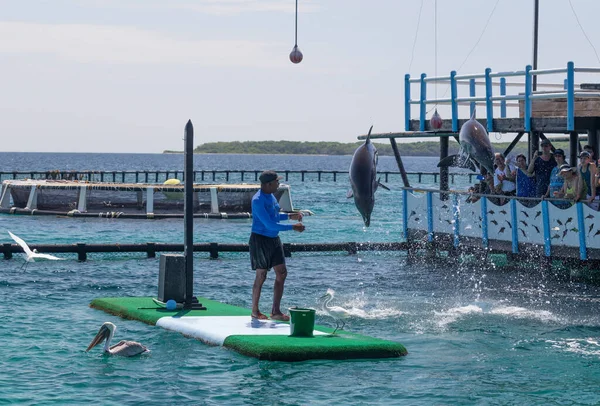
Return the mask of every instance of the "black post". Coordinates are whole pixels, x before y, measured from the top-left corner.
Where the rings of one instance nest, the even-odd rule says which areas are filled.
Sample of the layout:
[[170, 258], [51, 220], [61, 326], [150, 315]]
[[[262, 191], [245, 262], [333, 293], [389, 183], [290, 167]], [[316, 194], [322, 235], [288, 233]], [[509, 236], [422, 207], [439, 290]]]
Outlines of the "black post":
[[187, 176], [193, 169], [193, 126], [191, 120], [188, 120], [185, 128], [184, 137], [184, 168], [185, 172], [184, 189], [185, 196], [184, 203], [184, 255], [186, 288], [185, 305], [186, 308], [191, 308], [193, 293], [193, 189], [192, 176]]
[[[410, 186], [407, 174], [406, 172], [400, 155], [395, 138], [390, 138], [390, 141], [399, 170], [405, 187], [409, 188]], [[386, 182], [387, 180], [387, 172], [386, 174]]]
[[[448, 176], [449, 172], [447, 167], [440, 167], [440, 190], [446, 191], [449, 189]], [[440, 161], [448, 156], [449, 146], [449, 137], [440, 137]], [[443, 193], [439, 195], [441, 200], [447, 200], [448, 196], [447, 194]], [[434, 182], [436, 177], [434, 173]]]
[[578, 163], [579, 147], [578, 134], [576, 131], [572, 131], [569, 135], [570, 158], [569, 163], [572, 167], [576, 167]]
[[538, 131], [530, 131], [529, 136], [529, 158], [527, 159], [531, 159], [532, 156], [534, 151], [538, 151], [539, 149], [540, 139], [540, 135]]
[[[593, 146], [596, 153], [598, 155], [598, 150], [599, 146], [598, 139], [598, 121], [600, 120], [595, 120], [593, 126], [587, 130], [588, 140], [587, 144], [591, 145]], [[598, 156], [594, 156], [594, 158], [596, 161], [600, 158]]]
[[[524, 132], [518, 132], [517, 136], [515, 138], [507, 148], [504, 152], [504, 154], [503, 154], [505, 157], [508, 156], [508, 155], [517, 144], [520, 140], [524, 134]], [[529, 152], [529, 157], [531, 157], [531, 152]]]
[[193, 141], [194, 135], [192, 122], [189, 119], [185, 127], [184, 138], [184, 168], [185, 172], [184, 177], [184, 252], [185, 274], [186, 287], [184, 309], [204, 309], [200, 303], [194, 303], [193, 298], [193, 254], [194, 250], [193, 241]]

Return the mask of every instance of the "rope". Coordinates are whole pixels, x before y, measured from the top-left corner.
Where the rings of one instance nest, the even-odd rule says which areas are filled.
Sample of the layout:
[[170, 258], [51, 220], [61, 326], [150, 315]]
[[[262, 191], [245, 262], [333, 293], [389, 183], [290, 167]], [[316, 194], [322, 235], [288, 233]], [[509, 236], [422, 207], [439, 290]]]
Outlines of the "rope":
[[[496, 0], [496, 2], [489, 16], [481, 33], [480, 34], [478, 39], [465, 58], [459, 67], [456, 71], [458, 72], [464, 65], [467, 61], [470, 56], [478, 45], [487, 29], [488, 26], [500, 0]], [[449, 84], [442, 96], [442, 98], [445, 96], [450, 88]], [[435, 106], [430, 109], [427, 113], [431, 112], [435, 107]]]
[[457, 70], [457, 72], [460, 71], [460, 70], [467, 61], [470, 56], [475, 49], [478, 45], [487, 29], [487, 28], [500, 0], [497, 0], [492, 10], [480, 35], [478, 39], [475, 44], [469, 52], [466, 57], [462, 64], [461, 64]]
[[592, 48], [598, 61], [600, 62], [600, 58], [593, 44], [586, 33], [579, 19], [572, 3], [571, 0], [569, 0], [569, 4], [575, 18], [584, 36]]
[[296, 4], [295, 21], [295, 45], [297, 48], [297, 30], [298, 12], [298, 0], [296, 0]]
[[[434, 53], [435, 63], [434, 61], [435, 69], [435, 77], [438, 77], [437, 69], [438, 65], [437, 59], [438, 55], [437, 38], [437, 0], [434, 0]], [[437, 99], [438, 80], [435, 83], [435, 98]], [[436, 105], [437, 107], [437, 102]]]
[[418, 17], [416, 30], [412, 48], [411, 57], [408, 70], [409, 74], [411, 71], [411, 69], [414, 58], [414, 54], [417, 41], [419, 28], [421, 19], [421, 17], [423, 6], [424, 1], [422, 0], [421, 1]]

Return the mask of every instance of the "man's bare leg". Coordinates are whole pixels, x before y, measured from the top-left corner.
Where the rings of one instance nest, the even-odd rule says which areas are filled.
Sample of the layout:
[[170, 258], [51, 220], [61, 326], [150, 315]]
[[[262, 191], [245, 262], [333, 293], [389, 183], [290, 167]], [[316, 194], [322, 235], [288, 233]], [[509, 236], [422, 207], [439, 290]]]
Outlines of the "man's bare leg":
[[283, 295], [284, 290], [284, 286], [285, 280], [287, 276], [287, 269], [285, 264], [281, 264], [274, 267], [275, 275], [274, 289], [273, 300], [273, 304], [271, 314], [271, 318], [277, 320], [282, 320], [286, 321], [289, 320], [289, 316], [284, 315], [281, 311], [280, 307], [280, 303]]
[[267, 317], [259, 311], [259, 304], [261, 293], [262, 287], [266, 279], [267, 273], [267, 269], [257, 269], [252, 291], [252, 317], [259, 319], [267, 319]]

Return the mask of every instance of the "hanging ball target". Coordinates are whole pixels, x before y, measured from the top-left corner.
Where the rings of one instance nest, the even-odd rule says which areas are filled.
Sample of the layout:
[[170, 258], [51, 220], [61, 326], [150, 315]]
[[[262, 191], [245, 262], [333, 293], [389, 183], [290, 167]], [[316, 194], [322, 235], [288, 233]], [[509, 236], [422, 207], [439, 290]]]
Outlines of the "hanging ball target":
[[441, 129], [441, 128], [443, 124], [441, 116], [438, 113], [437, 109], [436, 109], [430, 120], [430, 124], [431, 128], [436, 130]]
[[291, 62], [295, 64], [297, 64], [301, 62], [303, 58], [303, 54], [302, 53], [299, 49], [297, 45], [295, 45], [292, 51], [289, 56]]

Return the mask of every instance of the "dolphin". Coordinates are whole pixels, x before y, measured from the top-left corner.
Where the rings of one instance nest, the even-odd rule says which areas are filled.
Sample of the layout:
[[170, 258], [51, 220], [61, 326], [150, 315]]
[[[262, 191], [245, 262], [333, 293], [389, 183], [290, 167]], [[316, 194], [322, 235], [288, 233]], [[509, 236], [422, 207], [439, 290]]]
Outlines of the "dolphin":
[[475, 110], [471, 118], [460, 128], [459, 137], [460, 151], [458, 155], [452, 155], [445, 158], [438, 163], [437, 167], [454, 166], [464, 167], [476, 170], [477, 165], [480, 169], [485, 168], [489, 173], [494, 174], [494, 151], [485, 128], [475, 119]]
[[351, 188], [348, 192], [347, 198], [354, 197], [354, 201], [357, 208], [362, 217], [366, 227], [370, 226], [370, 220], [375, 201], [374, 194], [379, 185], [388, 190], [388, 188], [380, 183], [376, 178], [376, 169], [378, 161], [378, 154], [376, 149], [370, 141], [370, 137], [373, 126], [372, 125], [364, 144], [359, 146], [354, 153], [350, 166], [349, 173]]

